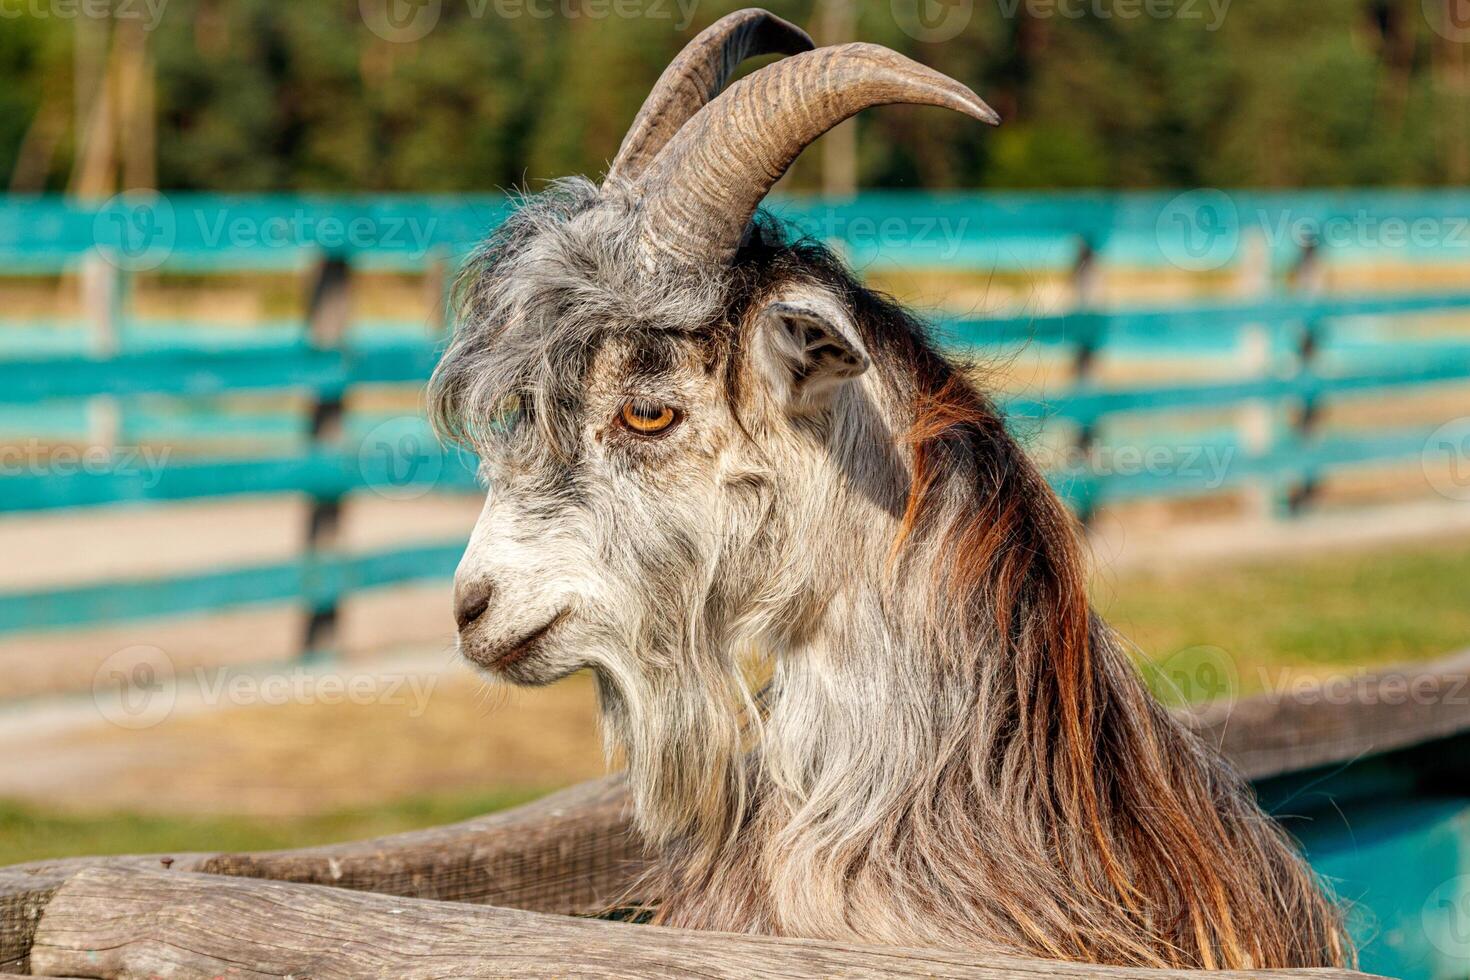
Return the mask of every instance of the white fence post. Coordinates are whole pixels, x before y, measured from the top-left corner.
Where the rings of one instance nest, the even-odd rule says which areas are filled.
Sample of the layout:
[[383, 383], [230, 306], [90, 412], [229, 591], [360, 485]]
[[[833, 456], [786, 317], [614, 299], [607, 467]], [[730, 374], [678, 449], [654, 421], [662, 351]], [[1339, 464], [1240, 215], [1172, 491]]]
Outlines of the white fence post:
[[[127, 282], [120, 266], [99, 250], [95, 250], [83, 260], [80, 275], [81, 298], [89, 333], [88, 351], [94, 358], [105, 359], [116, 356], [121, 349], [122, 323], [125, 312]], [[101, 395], [90, 399], [87, 406], [88, 422], [87, 440], [90, 446], [104, 449], [109, 453], [115, 450], [121, 437], [122, 418], [120, 405], [116, 397]]]
[[[1269, 398], [1244, 401], [1236, 414], [1240, 452], [1249, 458], [1267, 456], [1276, 448], [1278, 405]], [[1246, 299], [1262, 299], [1272, 295], [1273, 278], [1270, 253], [1264, 233], [1259, 229], [1243, 229], [1241, 242], [1240, 291]], [[1247, 378], [1270, 377], [1274, 367], [1274, 326], [1266, 323], [1255, 323], [1242, 328], [1239, 337], [1239, 361], [1242, 375]], [[1265, 521], [1274, 520], [1277, 515], [1276, 490], [1272, 477], [1266, 476], [1244, 488], [1246, 516]]]

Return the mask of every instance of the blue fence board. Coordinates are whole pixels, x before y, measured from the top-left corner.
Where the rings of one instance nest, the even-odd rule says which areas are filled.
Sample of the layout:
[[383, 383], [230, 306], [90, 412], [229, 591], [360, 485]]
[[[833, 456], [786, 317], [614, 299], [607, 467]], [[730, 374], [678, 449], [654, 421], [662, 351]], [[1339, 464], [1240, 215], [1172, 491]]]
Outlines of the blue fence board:
[[[1469, 194], [1458, 191], [1417, 192], [1358, 189], [1326, 192], [1226, 192], [866, 193], [842, 202], [807, 197], [774, 198], [769, 207], [815, 237], [838, 242], [858, 263], [887, 262], [1024, 271], [1069, 266], [1084, 241], [1110, 263], [1149, 267], [1203, 258], [1209, 264], [1234, 262], [1245, 234], [1261, 235], [1276, 266], [1285, 268], [1299, 252], [1302, 233], [1322, 233], [1337, 260], [1390, 257], [1463, 261], [1470, 257]], [[172, 193], [163, 196], [129, 195], [91, 207], [54, 197], [0, 199], [0, 273], [45, 274], [68, 268], [98, 248], [109, 250], [125, 265], [195, 271], [296, 269], [322, 254], [349, 255], [367, 266], [416, 268], [438, 255], [465, 255], [509, 212], [509, 202], [500, 195], [230, 196]]]
[[146, 458], [127, 461], [120, 472], [104, 465], [96, 472], [77, 466], [75, 472], [17, 475], [0, 479], [0, 509], [7, 512], [85, 508], [107, 505], [169, 502], [246, 495], [297, 493], [323, 499], [333, 499], [360, 490], [378, 490], [395, 497], [417, 488], [468, 492], [476, 489], [473, 459], [457, 451], [442, 452], [427, 439], [408, 456], [375, 449], [352, 453], [314, 453], [262, 459], [181, 461], [155, 466]]
[[[84, 400], [104, 394], [118, 398], [127, 439], [255, 439], [250, 459], [162, 459], [151, 465], [83, 472], [37, 472], [0, 478], [0, 510], [18, 511], [166, 502], [246, 494], [300, 493], [324, 500], [375, 490], [394, 496], [430, 490], [473, 491], [474, 459], [440, 451], [423, 427], [378, 411], [347, 414], [348, 450], [310, 449], [307, 420], [277, 407], [240, 407], [224, 399], [241, 394], [290, 393], [324, 400], [366, 385], [422, 385], [440, 352], [425, 323], [376, 321], [355, 324], [342, 350], [315, 349], [296, 319], [232, 326], [136, 318], [120, 325], [121, 353], [104, 359], [87, 356], [91, 332], [85, 322], [0, 321], [0, 404], [0, 429], [41, 437], [80, 438], [90, 423]], [[1202, 258], [1235, 261], [1245, 234], [1262, 234], [1275, 267], [1284, 269], [1302, 250], [1293, 228], [1440, 222], [1442, 258], [1463, 256], [1449, 225], [1470, 211], [1469, 192], [1334, 191], [1273, 193], [865, 194], [844, 203], [808, 198], [776, 199], [771, 207], [811, 235], [833, 242], [856, 262], [1003, 270], [1069, 267], [1086, 247], [1109, 263], [1148, 267], [1194, 257], [1190, 213], [1226, 218]], [[1266, 327], [1284, 364], [1303, 330], [1310, 328], [1321, 352], [1311, 369], [1246, 380], [1104, 388], [1089, 383], [1044, 398], [1013, 396], [1002, 400], [1021, 428], [1038, 419], [1095, 430], [1121, 419], [1153, 427], [1142, 440], [1155, 448], [1179, 442], [1158, 429], [1163, 413], [1219, 411], [1257, 400], [1284, 406], [1470, 381], [1470, 340], [1451, 335], [1403, 341], [1363, 325], [1470, 315], [1470, 289], [1392, 295], [1293, 296], [1043, 315], [939, 316], [936, 334], [957, 351], [989, 350], [1022, 344], [1183, 356], [1228, 352], [1242, 329]], [[248, 197], [172, 194], [165, 197], [125, 196], [98, 208], [55, 199], [0, 199], [0, 274], [49, 274], [103, 253], [126, 271], [224, 272], [297, 270], [326, 256], [341, 256], [361, 268], [409, 268], [463, 259], [510, 210], [503, 196]], [[1081, 511], [1118, 500], [1208, 493], [1250, 482], [1295, 483], [1346, 467], [1403, 461], [1423, 451], [1425, 432], [1330, 433], [1285, 441], [1263, 455], [1247, 455], [1232, 436], [1213, 431], [1188, 437], [1188, 449], [1211, 448], [1226, 460], [1219, 472], [1054, 473], [1054, 483]], [[441, 567], [441, 553], [397, 552], [378, 577], [370, 565], [259, 569], [195, 580], [197, 603], [231, 604], [261, 595], [307, 602], [362, 587]], [[74, 625], [130, 610], [203, 609], [173, 595], [176, 583], [135, 583], [137, 600], [74, 603]], [[0, 597], [44, 610], [12, 622], [59, 624], [55, 594]], [[1331, 250], [1344, 261], [1376, 250], [1366, 236], [1360, 247]], [[391, 423], [393, 445], [374, 435]], [[166, 398], [178, 399], [179, 412], [160, 407]], [[123, 586], [100, 582], [95, 595]]]
[[[286, 319], [236, 326], [130, 317], [117, 325], [118, 356], [94, 359], [92, 327], [79, 319], [42, 322], [0, 317], [0, 429], [38, 439], [83, 437], [91, 423], [86, 398], [116, 396], [125, 440], [253, 439], [251, 458], [162, 459], [0, 476], [0, 511], [21, 511], [159, 503], [249, 494], [303, 494], [325, 502], [372, 491], [391, 497], [475, 489], [473, 457], [439, 449], [423, 423], [375, 411], [347, 413], [344, 451], [311, 447], [308, 419], [279, 409], [228, 404], [228, 395], [289, 393], [324, 400], [363, 385], [420, 385], [439, 354], [425, 322], [356, 322], [342, 350], [313, 349], [304, 322]], [[939, 316], [936, 332], [952, 349], [967, 353], [1026, 345], [1180, 358], [1231, 352], [1244, 329], [1264, 328], [1284, 374], [1243, 380], [1105, 388], [1085, 384], [1044, 399], [1015, 395], [1002, 401], [1020, 429], [1055, 422], [1113, 435], [1109, 450], [1164, 451], [1141, 469], [1061, 468], [1049, 475], [1055, 488], [1081, 513], [1118, 501], [1212, 494], [1248, 485], [1301, 485], [1348, 468], [1397, 465], [1423, 456], [1427, 430], [1289, 432], [1255, 455], [1214, 417], [1190, 433], [1171, 427], [1163, 413], [1216, 412], [1250, 402], [1295, 406], [1470, 382], [1470, 336], [1403, 336], [1405, 322], [1470, 316], [1470, 289], [1394, 295], [1268, 297], [1246, 302], [1188, 302], [1165, 308], [1092, 310], [1054, 315]], [[860, 268], [888, 266], [1025, 274], [1067, 272], [1086, 252], [1112, 267], [1229, 273], [1256, 241], [1277, 276], [1300, 261], [1307, 238], [1319, 238], [1321, 263], [1470, 261], [1470, 191], [1341, 190], [1314, 192], [866, 194], [841, 202], [804, 197], [774, 198], [770, 207], [807, 234], [829, 242]], [[98, 208], [59, 199], [0, 198], [0, 276], [54, 277], [101, 255], [123, 271], [195, 274], [299, 272], [330, 255], [361, 269], [414, 270], [462, 261], [510, 211], [503, 196], [168, 196], [125, 195]], [[1353, 775], [1359, 794], [1323, 790], [1339, 773], [1311, 773], [1260, 783], [1261, 799], [1301, 835], [1315, 866], [1376, 921], [1353, 922], [1365, 945], [1363, 967], [1397, 975], [1449, 976], [1470, 956], [1470, 939], [1452, 914], [1467, 907], [1465, 864], [1470, 802], [1457, 795], [1434, 799], [1408, 777], [1425, 767], [1374, 759], [1378, 781]], [[464, 541], [420, 542], [363, 554], [318, 554], [267, 564], [0, 594], [0, 636], [277, 603], [324, 612], [359, 591], [449, 577], [460, 559]], [[1306, 331], [1318, 350], [1307, 370], [1292, 361]], [[1458, 750], [1425, 749], [1442, 760], [1466, 757]]]
[[450, 576], [464, 551], [464, 541], [407, 547], [368, 554], [306, 560], [302, 558], [262, 566], [187, 574], [143, 581], [111, 582], [0, 595], [0, 635], [14, 632], [74, 628], [104, 622], [119, 622], [214, 611], [222, 608], [285, 602], [302, 604], [312, 609], [330, 606], [354, 592]]

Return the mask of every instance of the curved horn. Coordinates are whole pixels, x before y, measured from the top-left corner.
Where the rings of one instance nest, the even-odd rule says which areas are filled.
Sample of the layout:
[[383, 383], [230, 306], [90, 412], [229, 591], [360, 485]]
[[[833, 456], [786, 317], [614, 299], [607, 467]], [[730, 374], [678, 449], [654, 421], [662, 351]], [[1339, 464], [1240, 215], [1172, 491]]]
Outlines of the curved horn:
[[815, 44], [804, 30], [766, 11], [750, 7], [721, 18], [686, 45], [660, 76], [625, 136], [604, 182], [604, 188], [618, 188], [637, 178], [679, 129], [722, 90], [739, 64], [750, 57], [777, 53], [791, 55], [812, 50]]
[[691, 262], [728, 261], [739, 247], [746, 228], [761, 201], [802, 150], [822, 134], [863, 109], [882, 104], [923, 104], [950, 108], [994, 126], [1000, 117], [966, 86], [886, 48], [874, 44], [856, 43], [819, 49], [766, 66], [731, 87], [692, 118], [667, 145], [639, 180], [633, 194], [643, 199], [643, 237], [645, 246], [660, 254], [671, 254]]

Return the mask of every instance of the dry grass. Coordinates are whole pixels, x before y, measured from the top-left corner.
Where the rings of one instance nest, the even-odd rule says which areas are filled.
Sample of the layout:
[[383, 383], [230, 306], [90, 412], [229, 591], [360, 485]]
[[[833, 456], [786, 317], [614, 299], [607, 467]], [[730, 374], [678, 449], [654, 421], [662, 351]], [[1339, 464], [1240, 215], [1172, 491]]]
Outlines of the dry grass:
[[0, 768], [0, 795], [62, 810], [298, 817], [446, 794], [534, 794], [601, 774], [604, 770], [590, 681], [582, 676], [541, 691], [491, 690], [466, 670], [457, 668], [439, 673], [411, 670], [412, 680], [379, 683], [370, 703], [349, 703], [315, 680], [306, 697], [280, 706], [258, 703], [207, 711], [181, 709], [157, 725], [139, 731], [116, 727], [101, 720], [47, 737], [25, 740]]

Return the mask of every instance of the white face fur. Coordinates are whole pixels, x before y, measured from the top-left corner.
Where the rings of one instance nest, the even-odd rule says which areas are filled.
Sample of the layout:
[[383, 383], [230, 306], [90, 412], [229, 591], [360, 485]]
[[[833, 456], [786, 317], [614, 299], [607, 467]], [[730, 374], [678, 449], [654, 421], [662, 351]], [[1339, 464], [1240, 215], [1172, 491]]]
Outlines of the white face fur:
[[[869, 361], [845, 311], [826, 293], [809, 287], [785, 292], [761, 305], [733, 369], [721, 346], [676, 332], [606, 340], [593, 356], [576, 405], [561, 406], [575, 439], [556, 453], [536, 452], [539, 426], [512, 400], [498, 424], [503, 437], [481, 450], [488, 497], [455, 579], [461, 653], [480, 667], [515, 683], [543, 685], [589, 665], [622, 690], [645, 689], [651, 676], [692, 668], [724, 669], [730, 647], [757, 631], [769, 591], [800, 589], [800, 583], [770, 581], [791, 566], [771, 532], [795, 502], [783, 500], [803, 469], [823, 468], [823, 446], [810, 432], [827, 427], [841, 391], [866, 371]], [[739, 374], [739, 408], [731, 403], [730, 370]], [[792, 452], [810, 457], [793, 466]]]

